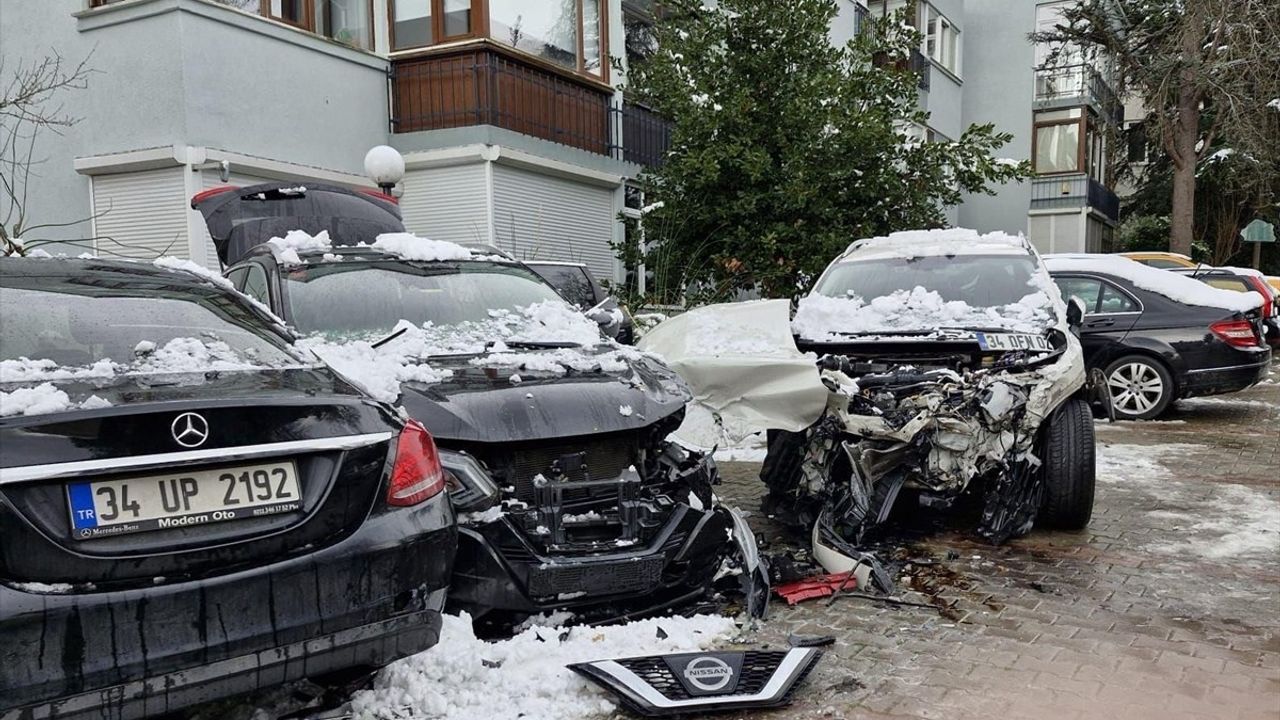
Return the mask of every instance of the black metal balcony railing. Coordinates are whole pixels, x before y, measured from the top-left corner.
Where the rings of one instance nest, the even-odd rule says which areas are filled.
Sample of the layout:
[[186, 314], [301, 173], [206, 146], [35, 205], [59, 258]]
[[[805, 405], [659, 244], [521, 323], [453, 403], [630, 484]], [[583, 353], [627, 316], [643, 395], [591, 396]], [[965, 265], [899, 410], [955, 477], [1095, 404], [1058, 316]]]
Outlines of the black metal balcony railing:
[[1035, 77], [1035, 100], [1038, 108], [1069, 105], [1075, 103], [1087, 103], [1095, 108], [1104, 117], [1118, 123], [1123, 116], [1123, 107], [1111, 85], [1104, 76], [1088, 63], [1061, 67], [1049, 67], [1037, 69]]
[[1091, 177], [1082, 173], [1066, 175], [1043, 176], [1032, 179], [1030, 210], [1059, 209], [1070, 209], [1088, 207], [1095, 209], [1111, 220], [1117, 220], [1119, 213], [1119, 199], [1113, 191]]
[[626, 102], [620, 105], [616, 104], [611, 109], [612, 116], [610, 153], [612, 157], [652, 168], [660, 167], [664, 162], [672, 144], [672, 125], [669, 121], [643, 105]]

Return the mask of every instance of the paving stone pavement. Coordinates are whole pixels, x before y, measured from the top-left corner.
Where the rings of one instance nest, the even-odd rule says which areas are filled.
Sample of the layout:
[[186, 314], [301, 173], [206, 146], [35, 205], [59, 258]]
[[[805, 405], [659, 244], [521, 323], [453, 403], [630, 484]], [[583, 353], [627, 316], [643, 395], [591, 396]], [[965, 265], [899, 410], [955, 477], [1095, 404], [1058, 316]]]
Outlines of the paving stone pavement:
[[[836, 641], [789, 708], [766, 715], [770, 718], [989, 718], [1280, 719], [1280, 365], [1269, 382], [1237, 395], [1181, 402], [1163, 422], [1098, 424], [1099, 480], [1093, 521], [1086, 530], [1075, 533], [1038, 531], [998, 548], [985, 543], [963, 527], [944, 528], [911, 538], [906, 549], [919, 587], [922, 568], [946, 613], [850, 597], [787, 606], [775, 597], [768, 620], [744, 641], [784, 648], [789, 633], [835, 635]], [[761, 491], [756, 463], [723, 463], [723, 495], [744, 510], [757, 510]], [[749, 519], [755, 529], [773, 541], [795, 543], [796, 538], [756, 511]]]

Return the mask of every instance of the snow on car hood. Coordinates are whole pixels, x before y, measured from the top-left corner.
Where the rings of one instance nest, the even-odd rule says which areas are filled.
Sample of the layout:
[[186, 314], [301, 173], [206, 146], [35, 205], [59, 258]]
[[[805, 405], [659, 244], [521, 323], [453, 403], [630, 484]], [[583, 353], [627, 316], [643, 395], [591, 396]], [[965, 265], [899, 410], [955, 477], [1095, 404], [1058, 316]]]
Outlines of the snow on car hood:
[[1221, 309], [1236, 312], [1248, 312], [1261, 306], [1264, 302], [1262, 295], [1255, 292], [1240, 292], [1216, 288], [1186, 275], [1148, 266], [1125, 257], [1116, 255], [1089, 254], [1044, 256], [1044, 261], [1049, 270], [1055, 272], [1090, 272], [1114, 275], [1122, 278], [1145, 290], [1156, 293], [1180, 303]]
[[801, 353], [795, 346], [790, 327], [790, 303], [786, 300], [768, 300], [703, 306], [666, 320], [649, 330], [637, 344], [640, 349], [658, 353], [694, 390], [684, 423], [674, 434], [684, 444], [704, 448], [735, 443], [767, 427], [795, 431], [809, 426], [822, 415], [830, 391], [821, 383], [813, 355]]
[[1025, 333], [1041, 333], [1054, 324], [1053, 304], [1050, 296], [1042, 290], [1029, 293], [1018, 302], [997, 307], [975, 307], [961, 301], [948, 301], [936, 292], [918, 286], [910, 291], [900, 291], [868, 301], [858, 297], [838, 298], [814, 294], [802, 298], [791, 326], [795, 334], [805, 340], [824, 341], [842, 336], [882, 332], [933, 331], [942, 328], [996, 328]]

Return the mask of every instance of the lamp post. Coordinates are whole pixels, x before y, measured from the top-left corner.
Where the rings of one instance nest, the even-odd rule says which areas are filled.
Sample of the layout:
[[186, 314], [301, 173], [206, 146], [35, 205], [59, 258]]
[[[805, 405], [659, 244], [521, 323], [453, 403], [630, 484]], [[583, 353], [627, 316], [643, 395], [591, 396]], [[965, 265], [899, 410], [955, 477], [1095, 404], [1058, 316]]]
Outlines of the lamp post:
[[366, 174], [384, 193], [391, 195], [394, 188], [403, 178], [405, 173], [405, 164], [403, 156], [394, 148], [384, 145], [379, 145], [370, 149], [365, 156], [364, 163]]

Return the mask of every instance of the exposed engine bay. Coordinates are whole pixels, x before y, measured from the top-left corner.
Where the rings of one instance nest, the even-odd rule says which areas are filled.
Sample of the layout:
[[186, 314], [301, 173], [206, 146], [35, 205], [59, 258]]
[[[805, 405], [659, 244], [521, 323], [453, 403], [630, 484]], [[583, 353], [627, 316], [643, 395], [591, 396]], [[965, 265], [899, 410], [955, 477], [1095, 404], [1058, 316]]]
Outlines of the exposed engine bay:
[[[1038, 453], [1041, 426], [1061, 404], [1084, 387], [1086, 381], [1080, 343], [1065, 327], [1050, 331], [1050, 349], [980, 352], [972, 334], [933, 334], [904, 352], [902, 338], [861, 340], [858, 344], [796, 346], [788, 325], [789, 307], [785, 300], [703, 307], [666, 323], [644, 340], [690, 380], [696, 397], [716, 419], [721, 442], [733, 442], [744, 435], [742, 417], [749, 417], [757, 430], [768, 430], [768, 452], [760, 475], [769, 488], [765, 509], [775, 517], [813, 531], [813, 558], [829, 572], [857, 572], [874, 577], [876, 564], [858, 549], [876, 526], [886, 520], [903, 490], [910, 490], [922, 507], [951, 508], [977, 480], [982, 482], [982, 509], [978, 533], [996, 543], [1027, 533], [1035, 521], [1043, 490]], [[722, 329], [738, 338], [749, 332], [762, 347], [781, 348], [771, 353], [756, 352], [747, 365], [739, 357], [707, 357], [705, 351], [675, 340], [676, 335], [704, 334], [700, 347], [717, 347], [704, 339], [709, 314]], [[768, 366], [772, 389], [765, 395], [753, 395], [751, 365]], [[706, 427], [680, 428], [699, 443], [708, 444]], [[821, 403], [812, 402], [814, 385], [825, 389]], [[789, 399], [776, 416], [769, 409], [782, 398]], [[782, 380], [774, 376], [778, 367], [790, 368]], [[715, 378], [709, 386], [699, 386], [699, 377]], [[883, 355], [887, 346], [896, 348], [891, 357]], [[733, 403], [718, 402], [723, 397], [737, 397]]]

